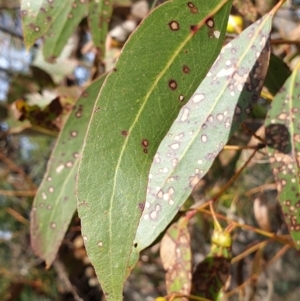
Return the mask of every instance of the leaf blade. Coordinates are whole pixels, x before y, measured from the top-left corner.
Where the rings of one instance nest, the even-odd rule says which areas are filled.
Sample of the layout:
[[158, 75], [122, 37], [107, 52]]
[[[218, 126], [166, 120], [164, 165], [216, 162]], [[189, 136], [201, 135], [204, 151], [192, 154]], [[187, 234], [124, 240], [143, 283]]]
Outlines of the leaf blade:
[[[108, 77], [96, 103], [100, 108], [99, 112], [93, 116], [85, 142], [84, 151], [79, 169], [78, 190], [79, 201], [78, 210], [82, 224], [82, 231], [86, 239], [85, 244], [90, 259], [94, 266], [100, 282], [108, 300], [122, 300], [122, 293], [123, 284], [129, 273], [128, 262], [137, 225], [145, 198], [147, 175], [155, 150], [175, 117], [185, 97], [189, 96], [203, 78], [210, 65], [219, 52], [225, 32], [231, 1], [194, 1], [193, 8], [178, 0], [161, 5], [150, 14], [130, 38], [125, 46], [114, 70]], [[204, 21], [219, 11], [214, 17], [215, 27], [209, 28]], [[98, 224], [91, 220], [91, 216], [98, 217]], [[132, 56], [140, 63], [133, 65]], [[188, 66], [193, 63], [194, 67]]]
[[75, 179], [77, 172], [79, 158], [85, 133], [94, 104], [92, 102], [86, 103], [86, 96], [89, 95], [96, 97], [104, 80], [104, 76], [91, 84], [78, 100], [75, 106], [58, 138], [49, 160], [46, 173], [34, 200], [31, 215], [31, 227], [30, 225], [32, 247], [35, 253], [46, 261], [47, 267], [53, 263], [59, 247], [74, 213], [76, 209], [77, 203], [75, 195]]
[[[55, 1], [41, 0], [21, 0], [21, 10], [22, 22], [24, 37], [24, 41], [27, 49], [31, 47], [35, 42], [38, 39], [44, 36], [53, 27], [54, 30], [49, 34], [48, 51], [54, 53], [57, 57], [69, 37], [84, 15], [87, 7], [86, 3], [78, 0]], [[52, 42], [55, 42], [57, 49], [53, 51]]]
[[300, 188], [299, 177], [299, 160], [300, 138], [298, 126], [296, 119], [300, 117], [298, 110], [299, 106], [298, 101], [300, 76], [299, 71], [299, 64], [279, 92], [274, 98], [272, 104], [265, 120], [267, 148], [269, 158], [277, 186], [278, 193], [278, 197], [288, 229], [297, 249], [300, 250], [300, 219], [297, 213], [297, 209], [300, 205], [298, 196]]
[[[150, 170], [146, 203], [137, 232], [135, 241], [141, 250], [150, 245], [173, 218], [194, 187], [205, 174], [212, 164], [214, 159], [223, 147], [234, 130], [245, 117], [253, 104], [258, 98], [267, 69], [269, 53], [267, 42], [271, 27], [272, 15], [270, 14], [253, 24], [229, 44], [223, 48], [220, 55], [206, 77], [188, 103], [184, 106], [161, 144], [155, 156]], [[258, 58], [261, 65], [253, 67]], [[246, 81], [249, 75], [249, 87]], [[233, 121], [234, 113], [237, 118]], [[255, 74], [258, 79], [252, 78]], [[226, 62], [225, 67], [222, 61]], [[262, 38], [262, 43], [258, 38]]]
[[[190, 245], [190, 235], [188, 227], [188, 223], [189, 219], [186, 217], [182, 217], [175, 223], [170, 226], [163, 238], [161, 242], [160, 251], [160, 255], [162, 262], [164, 268], [166, 272], [165, 279], [166, 277], [166, 286], [167, 294], [180, 293], [185, 295], [189, 295], [191, 290], [191, 278], [192, 262], [191, 264], [192, 257]], [[185, 298], [177, 298], [174, 300], [184, 300], [188, 300]]]
[[103, 59], [105, 55], [105, 42], [112, 13], [113, 9], [113, 0], [105, 1], [104, 0], [96, 1], [94, 0], [89, 2], [89, 11], [88, 18], [90, 26], [92, 38], [94, 45], [98, 48], [100, 58]]

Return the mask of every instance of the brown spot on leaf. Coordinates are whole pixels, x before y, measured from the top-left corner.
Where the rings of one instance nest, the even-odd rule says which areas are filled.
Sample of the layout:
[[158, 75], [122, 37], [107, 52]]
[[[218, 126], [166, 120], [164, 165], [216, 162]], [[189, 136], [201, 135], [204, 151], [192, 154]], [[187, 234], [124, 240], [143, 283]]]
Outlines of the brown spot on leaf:
[[89, 95], [87, 91], [85, 91], [82, 93], [82, 97], [86, 98], [87, 96], [88, 98], [88, 94]]
[[148, 149], [147, 151], [146, 147], [143, 151], [144, 153], [148, 153]]
[[168, 24], [170, 28], [172, 31], [176, 31], [179, 30], [180, 27], [178, 22], [173, 20], [174, 21], [172, 21]]
[[149, 141], [147, 139], [143, 139], [142, 142], [142, 146], [146, 148], [149, 146]]
[[122, 130], [121, 133], [123, 136], [128, 136], [128, 131], [124, 130]]
[[194, 35], [198, 30], [198, 26], [196, 25], [191, 25], [190, 28], [191, 31]]
[[169, 86], [172, 90], [176, 90], [177, 86], [177, 82], [174, 80], [170, 80], [169, 82]]
[[205, 23], [206, 23], [206, 24], [211, 30], [214, 26], [214, 22], [213, 18], [208, 18]]
[[191, 2], [188, 2], [187, 4], [190, 9], [190, 12], [194, 14], [198, 12], [198, 8]]
[[190, 68], [186, 65], [185, 65], [182, 67], [182, 71], [186, 74], [190, 72]]

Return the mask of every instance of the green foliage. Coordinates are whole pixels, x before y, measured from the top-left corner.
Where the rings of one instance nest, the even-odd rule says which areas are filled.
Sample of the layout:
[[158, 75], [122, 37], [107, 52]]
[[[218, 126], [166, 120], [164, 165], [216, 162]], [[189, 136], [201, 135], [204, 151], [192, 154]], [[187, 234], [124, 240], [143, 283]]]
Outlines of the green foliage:
[[[152, 160], [157, 148], [182, 106], [187, 101], [206, 74], [221, 48], [231, 3], [223, 1], [194, 1], [193, 8], [179, 0], [164, 4], [152, 12], [129, 39], [114, 69], [107, 78], [101, 90], [95, 105], [99, 110], [93, 114], [88, 130], [79, 169], [78, 186], [78, 195], [79, 201], [78, 210], [88, 255], [95, 268], [108, 300], [121, 300], [123, 285], [130, 271], [128, 267], [137, 225], [143, 208], [149, 169]], [[133, 65], [132, 58], [139, 63]], [[91, 214], [96, 218], [91, 220]]]
[[73, 0], [59, 1], [37, 0], [23, 0], [21, 3], [21, 12], [23, 23], [24, 40], [27, 48], [31, 47], [37, 39], [43, 37], [45, 40], [44, 54], [46, 59], [53, 60], [58, 56], [72, 33], [87, 12], [87, 1]]
[[[203, 262], [197, 265], [191, 280], [192, 258], [190, 244], [189, 221], [196, 211], [180, 213], [182, 206], [193, 190], [210, 170], [213, 163], [233, 135], [245, 120], [259, 98], [264, 84], [268, 89], [268, 98], [275, 97], [265, 122], [267, 148], [278, 189], [278, 195], [291, 236], [300, 250], [300, 222], [296, 211], [299, 206], [299, 128], [298, 123], [299, 67], [291, 75], [282, 60], [272, 54], [269, 68], [270, 47], [269, 38], [275, 9], [244, 30], [222, 48], [232, 0], [197, 0], [191, 1], [173, 0], [162, 4], [148, 15], [128, 39], [114, 68], [108, 75], [93, 82], [77, 101], [58, 138], [42, 182], [35, 198], [31, 215], [31, 238], [34, 251], [50, 266], [54, 261], [77, 205], [83, 239], [89, 257], [108, 301], [121, 301], [125, 282], [139, 258], [140, 252], [155, 243], [165, 231], [161, 244], [161, 258], [166, 271], [167, 300], [186, 300], [191, 291], [195, 300], [220, 300], [231, 262], [231, 237], [227, 231], [214, 231], [211, 238], [211, 251]], [[70, 0], [66, 1], [22, 0], [22, 15], [25, 44], [29, 49], [39, 37], [44, 39], [43, 52], [45, 58], [50, 64], [58, 57], [76, 27], [87, 15], [97, 63], [104, 59], [108, 31], [115, 1], [98, 1]], [[212, 200], [215, 201], [229, 186], [234, 179]], [[24, 103], [25, 112], [29, 117], [30, 108]], [[238, 2], [241, 10], [244, 2]]]
[[108, 29], [110, 21], [110, 16], [112, 15], [113, 7], [113, 0], [101, 0], [99, 1], [93, 0], [89, 2], [89, 9], [88, 18], [91, 32], [94, 45], [96, 46], [99, 52], [99, 56], [104, 59], [105, 51], [105, 42]]
[[75, 188], [77, 171], [79, 158], [81, 154], [83, 142], [88, 125], [89, 120], [94, 107], [93, 99], [96, 99], [105, 77], [101, 77], [91, 84], [82, 94], [75, 106], [57, 140], [56, 144], [49, 160], [47, 169], [34, 201], [31, 216], [31, 236], [32, 246], [36, 254], [46, 261], [47, 267], [52, 264], [57, 254], [58, 249], [76, 209], [77, 203], [75, 193]]
[[235, 39], [225, 46], [206, 77], [187, 104], [183, 107], [168, 133], [159, 146], [150, 170], [145, 208], [137, 232], [135, 241], [138, 245], [140, 251], [151, 244], [170, 222], [196, 185], [208, 171], [216, 157], [231, 136], [246, 117], [259, 97], [268, 66], [270, 48], [268, 42], [272, 19], [268, 14], [263, 19], [253, 24]]
[[300, 64], [298, 64], [291, 75], [285, 83], [281, 90], [274, 99], [265, 121], [267, 149], [277, 186], [278, 194], [278, 198], [281, 204], [287, 226], [292, 237], [296, 244], [296, 246], [300, 251], [300, 218], [297, 212], [300, 205], [299, 195], [300, 183], [299, 175], [300, 161], [300, 129], [298, 120], [300, 111], [299, 109], [300, 85]]

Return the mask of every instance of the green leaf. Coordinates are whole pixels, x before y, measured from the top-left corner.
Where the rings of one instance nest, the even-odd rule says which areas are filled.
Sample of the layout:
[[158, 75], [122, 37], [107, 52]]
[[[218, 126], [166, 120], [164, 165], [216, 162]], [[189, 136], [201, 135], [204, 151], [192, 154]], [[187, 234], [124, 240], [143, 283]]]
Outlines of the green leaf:
[[[189, 219], [186, 217], [181, 217], [179, 221], [171, 225], [164, 236], [161, 242], [160, 255], [164, 269], [166, 270], [166, 289], [168, 294], [179, 293], [189, 295], [191, 290], [191, 275], [192, 265], [191, 261], [192, 257], [190, 245], [190, 235], [188, 227], [188, 223]], [[175, 301], [182, 300], [186, 301], [187, 298], [176, 298]]]
[[56, 145], [52, 152], [44, 178], [35, 197], [31, 214], [31, 238], [32, 246], [36, 254], [46, 261], [47, 266], [51, 265], [55, 258], [59, 247], [74, 213], [77, 205], [75, 193], [75, 179], [77, 172], [79, 157], [82, 149], [83, 141], [94, 104], [93, 100], [95, 100], [105, 78], [101, 77], [90, 85], [78, 100], [64, 127], [57, 140]]
[[267, 15], [248, 28], [223, 48], [218, 58], [199, 87], [189, 101], [182, 109], [165, 138], [160, 145], [153, 162], [150, 170], [145, 207], [137, 232], [135, 241], [141, 250], [150, 245], [167, 226], [176, 214], [195, 186], [210, 168], [215, 158], [231, 136], [250, 111], [253, 105], [259, 97], [267, 71], [269, 58], [269, 36], [272, 20], [271, 15]]
[[300, 206], [300, 181], [299, 177], [300, 169], [300, 129], [298, 121], [300, 117], [299, 105], [300, 85], [300, 72], [299, 74], [300, 65], [298, 65], [274, 99], [265, 121], [266, 133], [267, 149], [277, 186], [278, 194], [278, 198], [282, 208], [286, 223], [292, 238], [295, 242], [297, 248], [300, 249], [300, 217], [297, 211]]
[[21, 13], [23, 25], [24, 41], [27, 48], [30, 48], [38, 38], [44, 37], [45, 41], [44, 53], [46, 58], [51, 58], [52, 59], [58, 56], [70, 36], [87, 12], [87, 1], [77, 0], [51, 1], [47, 0], [21, 0]]
[[95, 269], [107, 299], [115, 301], [122, 300], [122, 291], [124, 282], [130, 271], [127, 267], [138, 223], [145, 201], [147, 178], [151, 162], [159, 144], [184, 103], [192, 94], [203, 78], [218, 54], [224, 37], [231, 1], [209, 1], [199, 0], [187, 3], [180, 0], [174, 0], [158, 7], [144, 20], [127, 42], [113, 72], [108, 77], [101, 91], [96, 105], [100, 110], [93, 115], [89, 128], [79, 169], [78, 192], [79, 203], [78, 208], [83, 234], [88, 255]]
[[291, 72], [287, 65], [285, 64], [283, 60], [273, 54], [271, 54], [269, 67], [265, 81], [265, 85], [268, 89], [271, 94], [274, 95], [278, 92], [283, 85], [286, 80], [290, 76]]
[[91, 0], [89, 3], [89, 12], [88, 17], [92, 38], [94, 44], [98, 50], [100, 58], [104, 58], [105, 52], [105, 42], [112, 13], [113, 9], [113, 0]]

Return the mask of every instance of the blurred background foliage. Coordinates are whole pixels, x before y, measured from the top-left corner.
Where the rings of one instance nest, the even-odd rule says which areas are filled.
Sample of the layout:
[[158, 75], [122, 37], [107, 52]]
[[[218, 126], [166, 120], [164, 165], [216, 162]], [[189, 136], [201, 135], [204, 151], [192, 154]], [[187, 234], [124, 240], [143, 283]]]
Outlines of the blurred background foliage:
[[[80, 300], [90, 301], [103, 299], [101, 290], [85, 252], [81, 236], [79, 219], [75, 215], [61, 247], [58, 258], [50, 269], [46, 270], [43, 262], [33, 254], [30, 246], [29, 225], [31, 204], [37, 188], [42, 179], [57, 133], [62, 127], [74, 103], [84, 88], [101, 73], [111, 69], [125, 41], [151, 7], [164, 1], [116, 1], [109, 34], [106, 41], [106, 56], [103, 63], [96, 62], [97, 52], [92, 42], [87, 20], [83, 19], [55, 63], [46, 62], [42, 56], [43, 40], [38, 40], [28, 52], [24, 48], [20, 14], [20, 1], [0, 0], [0, 300], [37, 301], [59, 300], [63, 301]], [[241, 259], [234, 262], [226, 289], [225, 300], [297, 300], [300, 292], [300, 254], [291, 247], [271, 241]], [[219, 213], [238, 222], [279, 234], [288, 234], [276, 197], [277, 193], [268, 159], [263, 151], [257, 154], [247, 168], [222, 197], [217, 209]], [[229, 145], [246, 145], [253, 142], [253, 132], [262, 137], [262, 127], [269, 103], [299, 60], [300, 30], [300, 1], [288, 1], [275, 18], [272, 36], [273, 54], [263, 96], [245, 124], [230, 141]], [[157, 296], [165, 295], [164, 272], [159, 255], [159, 243], [143, 252], [140, 260], [125, 286], [124, 300], [154, 300]], [[233, 149], [221, 152], [210, 171], [197, 187], [187, 202], [189, 206], [194, 203], [200, 204], [204, 199], [218, 191], [244, 162], [249, 155], [249, 150], [239, 151]], [[237, 1], [234, 5], [228, 30], [227, 40], [231, 39], [241, 30], [269, 10], [277, 1]], [[194, 218], [190, 228], [194, 264], [204, 259], [210, 248], [211, 217], [204, 213]], [[233, 256], [240, 254], [265, 240], [263, 236], [242, 227], [234, 231]]]

